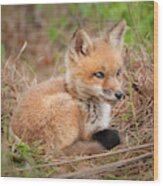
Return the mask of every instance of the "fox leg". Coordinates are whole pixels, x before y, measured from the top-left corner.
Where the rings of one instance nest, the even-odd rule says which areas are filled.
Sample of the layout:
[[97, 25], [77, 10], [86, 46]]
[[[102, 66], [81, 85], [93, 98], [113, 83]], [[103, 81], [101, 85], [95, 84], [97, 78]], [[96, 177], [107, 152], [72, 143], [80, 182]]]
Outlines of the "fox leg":
[[48, 138], [47, 145], [52, 144], [52, 146], [61, 150], [74, 143], [79, 137], [79, 112], [78, 107], [74, 101], [72, 100], [71, 96], [66, 93], [60, 93], [54, 96], [47, 96], [45, 100], [47, 105], [46, 110], [47, 108], [47, 114], [51, 115], [47, 118], [51, 121], [46, 125], [46, 131], [48, 134]]
[[98, 142], [96, 141], [78, 141], [76, 142], [70, 146], [64, 149], [63, 148], [63, 152], [67, 155], [88, 155], [101, 153], [105, 151], [106, 149], [105, 147]]
[[109, 150], [116, 146], [120, 144], [120, 139], [119, 132], [117, 130], [113, 129], [104, 129], [106, 130], [100, 131], [98, 132], [93, 135], [93, 139], [97, 141], [102, 144], [105, 148]]

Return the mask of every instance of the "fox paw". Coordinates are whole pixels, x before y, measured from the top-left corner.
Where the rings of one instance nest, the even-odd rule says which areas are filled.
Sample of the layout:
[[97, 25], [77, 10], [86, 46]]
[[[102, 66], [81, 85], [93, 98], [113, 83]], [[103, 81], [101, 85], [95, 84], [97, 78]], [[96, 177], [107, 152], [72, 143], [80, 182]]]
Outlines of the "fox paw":
[[93, 135], [93, 139], [97, 141], [102, 144], [105, 148], [109, 150], [118, 145], [119, 143], [120, 145], [120, 139], [119, 132], [117, 130], [113, 129], [105, 129], [107, 130], [100, 131], [96, 133]]

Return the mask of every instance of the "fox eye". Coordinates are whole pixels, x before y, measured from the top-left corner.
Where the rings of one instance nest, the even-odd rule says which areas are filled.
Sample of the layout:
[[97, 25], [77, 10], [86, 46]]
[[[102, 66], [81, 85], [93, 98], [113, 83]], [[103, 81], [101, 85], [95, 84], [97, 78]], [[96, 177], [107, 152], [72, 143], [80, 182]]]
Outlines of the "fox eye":
[[119, 69], [116, 74], [116, 76], [119, 76], [121, 73], [121, 69]]
[[103, 72], [100, 71], [93, 74], [93, 75], [100, 79], [103, 79], [105, 76]]

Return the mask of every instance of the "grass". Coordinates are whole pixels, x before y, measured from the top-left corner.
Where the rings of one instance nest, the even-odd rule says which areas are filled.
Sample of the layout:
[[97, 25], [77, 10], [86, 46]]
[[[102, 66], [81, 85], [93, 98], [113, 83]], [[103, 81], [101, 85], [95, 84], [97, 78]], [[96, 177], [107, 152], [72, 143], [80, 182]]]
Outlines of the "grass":
[[[38, 148], [36, 143], [31, 148], [14, 137], [10, 130], [10, 120], [15, 107], [21, 98], [21, 94], [30, 87], [53, 76], [64, 74], [65, 70], [63, 63], [64, 59], [64, 53], [72, 34], [78, 26], [83, 26], [93, 35], [97, 35], [110, 24], [121, 19], [126, 19], [129, 27], [125, 37], [124, 61], [126, 68], [124, 76], [126, 99], [118, 104], [113, 108], [112, 117], [113, 117], [111, 125], [120, 131], [123, 143], [110, 152], [115, 152], [119, 150], [153, 142], [153, 83], [153, 2], [136, 2], [134, 3], [112, 3], [53, 5], [37, 5], [15, 6], [2, 6], [2, 42], [1, 49], [2, 71], [2, 108], [1, 119], [2, 123], [1, 127], [2, 135], [2, 176], [29, 177], [53, 177], [64, 174], [98, 166], [108, 163], [115, 162], [138, 156], [144, 153], [148, 153], [153, 151], [152, 147], [130, 151], [123, 153], [117, 153], [116, 155], [94, 158], [72, 162], [74, 159], [82, 157], [62, 157], [55, 159], [50, 156], [42, 157], [42, 149]], [[116, 179], [153, 180], [153, 158], [149, 158], [127, 166], [121, 167], [117, 170], [110, 173], [106, 172], [102, 174], [92, 176], [89, 178], [102, 179]], [[67, 160], [69, 163], [62, 163]]]

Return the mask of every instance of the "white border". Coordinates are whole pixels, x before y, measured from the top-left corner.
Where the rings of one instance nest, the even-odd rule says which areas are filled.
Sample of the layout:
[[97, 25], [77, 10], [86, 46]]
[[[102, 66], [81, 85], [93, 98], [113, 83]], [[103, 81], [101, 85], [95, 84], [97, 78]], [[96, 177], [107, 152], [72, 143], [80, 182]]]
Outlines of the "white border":
[[[157, 185], [162, 186], [163, 184], [163, 162], [162, 164], [163, 156], [163, 148], [161, 144], [161, 140], [163, 144], [163, 114], [161, 114], [163, 111], [163, 97], [162, 99], [163, 91], [163, 72], [162, 74], [163, 68], [163, 41], [162, 44], [163, 38], [163, 37], [161, 33], [163, 33], [163, 0], [156, 0], [157, 3], [158, 1], [159, 7], [159, 24], [158, 22], [159, 28], [159, 69], [159, 92], [158, 96], [159, 102], [159, 133], [159, 178], [158, 180], [154, 182], [140, 181], [115, 181], [107, 180], [109, 181], [99, 180], [71, 180], [47, 179], [33, 178], [35, 179], [27, 178], [0, 178], [0, 185], [4, 186], [17, 186], [21, 185], [26, 186], [42, 186], [46, 185], [48, 186], [55, 185], [59, 185], [64, 186], [62, 185], [81, 186], [81, 185], [88, 186], [99, 186], [99, 184], [104, 185], [102, 186], [115, 185], [127, 186], [134, 185], [145, 185], [143, 186], [150, 185]], [[46, 0], [48, 1], [42, 0], [1, 0], [0, 5], [7, 4], [33, 4], [40, 3], [44, 4], [49, 3], [62, 3], [75, 2], [79, 3], [84, 2], [100, 2], [101, 1], [92, 0], [87, 1], [87, 0], [56, 0]], [[129, 1], [127, 0], [117, 0], [120, 2], [125, 1]], [[105, 0], [101, 0], [102, 3], [103, 2], [110, 2]], [[116, 0], [111, 0], [112, 2], [116, 1], [117, 2]], [[134, 0], [129, 0], [132, 1]]]

